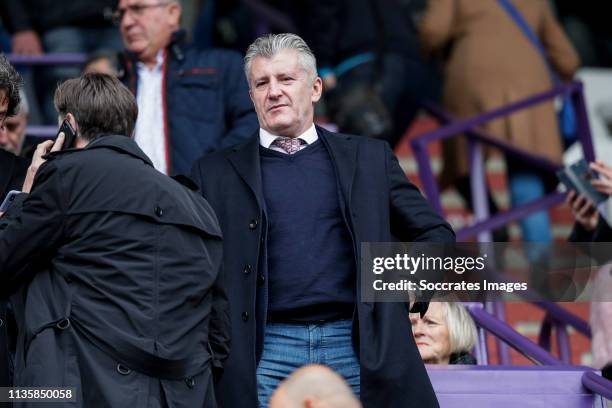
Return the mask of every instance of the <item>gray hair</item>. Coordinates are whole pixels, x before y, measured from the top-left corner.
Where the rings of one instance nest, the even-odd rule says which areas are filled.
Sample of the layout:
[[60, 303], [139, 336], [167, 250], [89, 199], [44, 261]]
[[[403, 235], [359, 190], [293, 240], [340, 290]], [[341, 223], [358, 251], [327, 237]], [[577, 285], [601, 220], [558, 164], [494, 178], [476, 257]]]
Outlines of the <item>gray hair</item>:
[[459, 302], [443, 302], [446, 306], [446, 315], [451, 353], [470, 352], [475, 346], [477, 339], [477, 334], [476, 325], [463, 304]]
[[0, 90], [6, 91], [6, 96], [8, 99], [8, 105], [7, 116], [14, 116], [17, 112], [20, 102], [20, 90], [22, 83], [22, 79], [15, 69], [6, 58], [4, 54], [0, 54]]
[[18, 113], [28, 115], [30, 110], [29, 105], [25, 91], [21, 88], [19, 92], [20, 96], [20, 105], [19, 103]]
[[297, 51], [300, 63], [309, 76], [311, 81], [314, 81], [317, 75], [316, 59], [310, 48], [302, 38], [295, 34], [289, 33], [282, 33], [280, 34], [270, 34], [257, 38], [247, 49], [244, 59], [244, 68], [247, 79], [249, 81], [250, 70], [253, 59], [260, 56], [266, 58], [271, 58], [280, 51], [286, 49], [293, 49]]

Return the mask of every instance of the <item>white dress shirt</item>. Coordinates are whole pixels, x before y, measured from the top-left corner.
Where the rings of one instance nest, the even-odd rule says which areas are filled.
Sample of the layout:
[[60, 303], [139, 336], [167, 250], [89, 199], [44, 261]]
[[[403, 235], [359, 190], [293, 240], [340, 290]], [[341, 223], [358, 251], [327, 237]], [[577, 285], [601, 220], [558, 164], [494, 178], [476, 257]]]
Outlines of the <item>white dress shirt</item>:
[[163, 64], [165, 56], [165, 50], [160, 50], [157, 55], [157, 63], [151, 70], [142, 62], [137, 63], [138, 76], [137, 93], [138, 117], [135, 127], [134, 140], [143, 151], [151, 160], [155, 168], [166, 175], [169, 171], [168, 166], [163, 105]]
[[[285, 150], [278, 146], [272, 145], [273, 142], [279, 137], [284, 137], [279, 135], [274, 135], [270, 133], [262, 128], [261, 127], [259, 131], [260, 141], [260, 145], [266, 148], [279, 152], [283, 153], [288, 154]], [[303, 140], [305, 143], [300, 146], [299, 149], [300, 150], [317, 141], [318, 139], [318, 135], [315, 127], [313, 122], [310, 128], [303, 133], [298, 138]]]

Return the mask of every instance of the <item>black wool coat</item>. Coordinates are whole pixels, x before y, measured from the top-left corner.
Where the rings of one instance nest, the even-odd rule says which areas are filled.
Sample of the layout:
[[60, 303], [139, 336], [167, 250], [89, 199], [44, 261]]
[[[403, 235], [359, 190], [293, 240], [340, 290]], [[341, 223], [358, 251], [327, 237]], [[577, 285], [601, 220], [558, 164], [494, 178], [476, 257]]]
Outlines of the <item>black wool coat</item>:
[[178, 182], [156, 171], [150, 161], [130, 138], [112, 135], [98, 138], [83, 149], [74, 149], [53, 153], [38, 170], [31, 193], [20, 195], [0, 222], [0, 299], [10, 295], [19, 329], [15, 367], [15, 385], [23, 387], [74, 387], [79, 407], [150, 407], [167, 405], [171, 407], [216, 407], [212, 385], [211, 366], [220, 368], [229, 347], [229, 323], [228, 306], [221, 284], [222, 241], [219, 225], [212, 209], [201, 196]]
[[[233, 341], [225, 371], [215, 391], [220, 405], [225, 408], [253, 408], [257, 406], [256, 367], [262, 351], [266, 316], [267, 294], [267, 273], [263, 256], [267, 229], [259, 156], [259, 137], [257, 133], [248, 141], [227, 150], [206, 156], [197, 162], [191, 175], [201, 187], [202, 193], [217, 213], [224, 238], [224, 267], [231, 310]], [[330, 154], [337, 175], [341, 209], [346, 220], [355, 249], [355, 264], [359, 265], [361, 242], [422, 241], [454, 242], [455, 236], [450, 226], [434, 211], [415, 186], [408, 181], [397, 160], [386, 143], [378, 140], [329, 132], [317, 127], [318, 134]], [[434, 407], [439, 405], [415, 344], [405, 305], [398, 303], [366, 303], [359, 300], [361, 291], [359, 273], [356, 273], [357, 285], [356, 311], [353, 322], [353, 345], [361, 365], [361, 399], [365, 408]]]

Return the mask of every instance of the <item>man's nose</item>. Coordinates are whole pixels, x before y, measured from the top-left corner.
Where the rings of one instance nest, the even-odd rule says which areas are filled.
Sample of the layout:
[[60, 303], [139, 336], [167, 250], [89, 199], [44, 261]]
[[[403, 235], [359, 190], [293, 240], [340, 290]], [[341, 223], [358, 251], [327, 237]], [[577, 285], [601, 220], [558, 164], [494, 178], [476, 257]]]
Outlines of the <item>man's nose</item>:
[[134, 24], [135, 20], [132, 16], [132, 15], [133, 14], [128, 11], [126, 11], [121, 18], [120, 24], [120, 28], [122, 29], [126, 29], [126, 28], [131, 26]]
[[279, 83], [275, 81], [271, 81], [270, 84], [268, 92], [268, 96], [275, 99], [279, 97], [282, 94], [280, 85]]

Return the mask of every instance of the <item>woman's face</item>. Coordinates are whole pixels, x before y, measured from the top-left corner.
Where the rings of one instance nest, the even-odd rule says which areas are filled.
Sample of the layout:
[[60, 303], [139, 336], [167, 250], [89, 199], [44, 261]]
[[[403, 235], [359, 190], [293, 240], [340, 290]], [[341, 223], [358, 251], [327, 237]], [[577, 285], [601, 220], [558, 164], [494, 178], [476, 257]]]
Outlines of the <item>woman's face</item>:
[[446, 305], [440, 302], [432, 302], [429, 306], [428, 310], [424, 317], [421, 319], [419, 314], [410, 314], [413, 334], [422, 359], [425, 363], [432, 364], [448, 364], [451, 352], [449, 338], [449, 334], [446, 316]]

